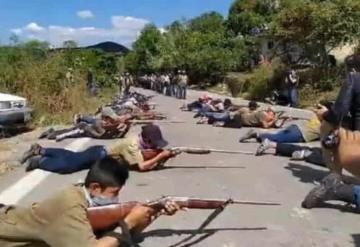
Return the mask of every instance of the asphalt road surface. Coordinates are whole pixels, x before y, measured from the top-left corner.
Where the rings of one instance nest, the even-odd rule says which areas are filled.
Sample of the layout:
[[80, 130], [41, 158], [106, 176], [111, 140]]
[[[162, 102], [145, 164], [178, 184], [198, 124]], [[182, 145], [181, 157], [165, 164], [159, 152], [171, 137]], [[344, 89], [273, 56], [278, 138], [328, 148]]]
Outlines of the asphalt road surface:
[[[140, 245], [145, 247], [164, 246], [212, 246], [216, 247], [265, 246], [360, 246], [360, 224], [358, 215], [350, 211], [341, 211], [335, 207], [321, 209], [305, 210], [300, 207], [301, 201], [310, 189], [314, 187], [314, 183], [327, 174], [326, 169], [301, 162], [292, 162], [285, 158], [268, 155], [257, 157], [249, 155], [227, 154], [213, 154], [206, 155], [194, 155], [182, 154], [167, 163], [168, 169], [144, 173], [132, 172], [127, 186], [121, 193], [121, 201], [135, 200], [144, 201], [158, 198], [164, 195], [183, 196], [192, 196], [196, 197], [280, 202], [282, 206], [257, 206], [231, 205], [220, 214], [201, 232], [196, 231], [213, 211], [207, 210], [191, 210], [179, 213], [172, 217], [162, 217], [152, 224], [144, 233], [145, 239]], [[233, 150], [255, 151], [258, 145], [254, 143], [240, 144], [237, 139], [248, 129], [227, 129], [195, 124], [192, 113], [179, 111], [179, 107], [183, 102], [175, 99], [159, 95], [152, 100], [158, 104], [157, 110], [168, 114], [169, 119], [183, 120], [187, 123], [161, 124], [164, 136], [172, 146], [206, 147]], [[4, 203], [15, 203], [25, 206], [35, 201], [41, 200], [70, 184], [79, 182], [85, 177], [86, 171], [64, 176], [37, 171], [27, 174], [21, 167], [0, 178], [0, 201]], [[91, 145], [109, 143], [113, 141], [103, 141], [84, 139], [68, 140], [61, 143], [46, 141], [40, 143], [46, 146], [61, 147], [79, 150]], [[296, 116], [305, 116], [311, 113], [292, 109], [292, 114]], [[189, 100], [197, 98], [201, 92], [190, 91]], [[140, 127], [134, 127], [131, 132], [137, 133]], [[155, 94], [149, 91], [139, 90], [148, 94]], [[25, 150], [18, 150], [19, 154]]]

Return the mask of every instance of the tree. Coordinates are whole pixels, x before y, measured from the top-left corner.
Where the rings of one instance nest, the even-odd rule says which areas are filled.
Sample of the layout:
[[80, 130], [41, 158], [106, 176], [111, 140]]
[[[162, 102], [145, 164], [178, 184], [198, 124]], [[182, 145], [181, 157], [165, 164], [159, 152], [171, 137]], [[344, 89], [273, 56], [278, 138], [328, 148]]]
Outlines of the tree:
[[215, 32], [224, 31], [224, 18], [220, 13], [214, 12], [210, 12], [208, 13], [202, 14], [202, 15], [189, 21], [188, 26], [188, 27], [190, 31], [196, 31], [206, 33], [211, 32]]
[[270, 22], [272, 17], [277, 10], [279, 5], [279, 0], [236, 0], [231, 6], [229, 12], [229, 16], [227, 22], [228, 29], [236, 35], [240, 34], [245, 35], [251, 34], [254, 29], [257, 28], [259, 29], [266, 25]]
[[151, 71], [159, 69], [160, 65], [158, 59], [158, 58], [161, 53], [161, 45], [163, 40], [163, 36], [157, 27], [153, 24], [149, 24], [145, 26], [140, 35], [133, 45], [133, 52], [136, 56], [135, 60], [132, 56], [132, 61], [137, 61], [137, 70], [145, 72], [147, 71]]
[[72, 40], [66, 40], [68, 41], [64, 41], [62, 45], [63, 48], [70, 49], [76, 48], [78, 47], [78, 43], [77, 45], [76, 41]]
[[19, 44], [19, 36], [14, 33], [12, 33], [9, 39], [10, 40], [10, 44], [15, 46]]
[[275, 19], [273, 25], [273, 35], [278, 39], [285, 42], [289, 42], [300, 45], [306, 51], [312, 51], [306, 54], [311, 57], [313, 61], [322, 66], [327, 68], [329, 64], [329, 52], [340, 45], [349, 44], [353, 43], [359, 39], [360, 35], [360, 2], [351, 0], [284, 0], [282, 8]]

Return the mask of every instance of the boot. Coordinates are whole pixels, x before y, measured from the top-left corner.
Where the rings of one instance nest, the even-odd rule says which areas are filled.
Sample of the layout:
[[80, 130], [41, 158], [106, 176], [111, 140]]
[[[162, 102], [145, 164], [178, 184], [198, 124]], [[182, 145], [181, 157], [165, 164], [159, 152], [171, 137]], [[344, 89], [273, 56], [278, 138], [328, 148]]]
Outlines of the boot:
[[249, 139], [253, 138], [257, 138], [257, 132], [253, 129], [250, 130], [243, 136], [239, 139], [239, 142], [242, 143]]
[[327, 201], [334, 200], [342, 201], [351, 204], [355, 204], [354, 187], [353, 185], [348, 185], [343, 183], [339, 174], [333, 173], [326, 177], [322, 180], [320, 185], [311, 190], [302, 203], [302, 207], [309, 209], [316, 207]]
[[29, 160], [28, 165], [25, 170], [27, 172], [34, 171], [32, 170], [39, 169], [40, 167], [40, 162], [41, 156], [38, 156], [34, 157]]
[[39, 137], [39, 139], [43, 139], [48, 137], [49, 135], [55, 131], [53, 128], [51, 128], [42, 133]]
[[23, 164], [30, 158], [37, 155], [41, 155], [40, 154], [42, 147], [38, 144], [37, 143], [32, 145], [31, 145], [30, 149], [24, 153], [20, 160], [20, 163]]

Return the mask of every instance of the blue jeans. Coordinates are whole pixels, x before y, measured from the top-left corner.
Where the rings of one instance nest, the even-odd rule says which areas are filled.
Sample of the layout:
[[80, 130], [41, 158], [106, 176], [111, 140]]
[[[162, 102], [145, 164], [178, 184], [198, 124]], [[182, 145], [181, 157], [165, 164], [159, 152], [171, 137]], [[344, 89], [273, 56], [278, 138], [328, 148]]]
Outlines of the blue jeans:
[[176, 97], [177, 95], [177, 86], [174, 84], [170, 84], [170, 92], [172, 97]]
[[291, 87], [289, 88], [288, 89], [288, 99], [291, 107], [297, 107], [299, 102], [298, 101], [298, 93], [296, 87]]
[[42, 158], [40, 160], [40, 169], [52, 172], [63, 174], [67, 174], [77, 172], [85, 169], [89, 169], [95, 162], [104, 158], [108, 155], [104, 147], [105, 146], [93, 146], [81, 152], [75, 152], [64, 149], [50, 148], [43, 148]]
[[96, 118], [93, 116], [90, 115], [86, 115], [81, 117], [81, 122], [84, 122], [88, 124], [96, 124]]
[[278, 133], [264, 133], [259, 135], [259, 138], [263, 141], [264, 139], [268, 139], [271, 141], [278, 143], [295, 143], [304, 142], [304, 140], [301, 132], [297, 125], [291, 125], [286, 128], [277, 132]]
[[209, 118], [210, 121], [210, 118], [212, 122], [226, 122], [230, 120], [230, 116], [229, 112], [205, 112], [204, 115], [205, 117]]
[[187, 87], [186, 85], [178, 85], [178, 95], [177, 95], [179, 99], [186, 99], [186, 95]]
[[360, 209], [360, 187], [359, 185], [355, 185], [354, 188], [354, 197], [357, 209]]

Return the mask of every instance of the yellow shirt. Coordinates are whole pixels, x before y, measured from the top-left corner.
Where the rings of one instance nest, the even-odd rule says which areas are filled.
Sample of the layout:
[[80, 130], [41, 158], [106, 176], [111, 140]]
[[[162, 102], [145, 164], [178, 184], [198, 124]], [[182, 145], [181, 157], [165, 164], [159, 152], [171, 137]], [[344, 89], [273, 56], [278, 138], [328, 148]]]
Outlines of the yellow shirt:
[[70, 186], [70, 187], [56, 194], [52, 197], [40, 203], [35, 203], [29, 208], [11, 207], [7, 207], [0, 209], [0, 247], [35, 246], [68, 247], [80, 246], [83, 247], [92, 247], [96, 245], [97, 241], [87, 217], [87, 209], [89, 205], [86, 199], [82, 186]]
[[299, 123], [297, 125], [301, 132], [303, 137], [306, 142], [311, 142], [319, 139], [320, 137], [320, 127], [321, 123], [316, 116], [313, 119], [307, 120], [302, 121]]
[[120, 139], [113, 144], [108, 147], [107, 149], [108, 155], [113, 157], [117, 159], [122, 159], [126, 160], [129, 164], [131, 166], [137, 165], [143, 162], [144, 160], [142, 153], [140, 148], [139, 139], [136, 135], [132, 137], [124, 138], [125, 139]]

